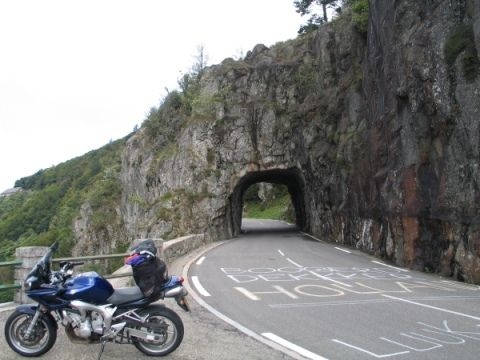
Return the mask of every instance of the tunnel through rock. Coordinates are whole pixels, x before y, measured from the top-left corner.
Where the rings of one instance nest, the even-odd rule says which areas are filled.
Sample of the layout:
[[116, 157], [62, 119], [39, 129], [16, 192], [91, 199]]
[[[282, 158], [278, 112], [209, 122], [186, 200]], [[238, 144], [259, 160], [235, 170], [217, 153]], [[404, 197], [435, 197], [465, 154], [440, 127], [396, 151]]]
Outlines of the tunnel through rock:
[[276, 169], [270, 170], [249, 172], [239, 180], [232, 194], [229, 199], [230, 205], [229, 210], [231, 231], [234, 236], [238, 235], [241, 231], [242, 217], [244, 201], [244, 194], [251, 185], [262, 182], [285, 185], [287, 187], [295, 213], [295, 220], [297, 227], [305, 231], [308, 231], [310, 223], [306, 209], [305, 192], [305, 184], [301, 172], [297, 169]]

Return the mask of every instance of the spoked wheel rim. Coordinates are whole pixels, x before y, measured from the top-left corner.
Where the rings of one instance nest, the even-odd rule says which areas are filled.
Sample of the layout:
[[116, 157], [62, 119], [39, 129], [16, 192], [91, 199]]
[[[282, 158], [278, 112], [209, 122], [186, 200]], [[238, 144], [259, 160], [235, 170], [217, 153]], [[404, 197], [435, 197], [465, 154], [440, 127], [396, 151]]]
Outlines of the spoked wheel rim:
[[153, 340], [139, 340], [138, 343], [139, 346], [153, 353], [164, 353], [169, 351], [175, 344], [178, 337], [178, 332], [174, 322], [167, 317], [156, 315], [149, 317], [148, 322], [150, 324], [155, 324], [156, 327], [161, 327], [161, 330], [152, 330], [145, 327], [139, 328], [143, 331], [146, 331], [151, 334]]
[[49, 335], [48, 327], [43, 319], [39, 319], [33, 329], [30, 337], [28, 338], [25, 336], [29, 325], [33, 318], [31, 315], [24, 314], [14, 319], [9, 329], [9, 333], [12, 345], [22, 352], [31, 354], [39, 352], [48, 345]]

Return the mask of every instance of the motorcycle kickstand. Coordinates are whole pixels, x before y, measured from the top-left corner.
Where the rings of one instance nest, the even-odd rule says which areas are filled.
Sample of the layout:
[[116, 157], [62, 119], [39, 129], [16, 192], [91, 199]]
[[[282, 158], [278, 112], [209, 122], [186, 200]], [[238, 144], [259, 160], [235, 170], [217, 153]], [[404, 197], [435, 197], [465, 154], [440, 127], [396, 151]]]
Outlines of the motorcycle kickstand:
[[97, 360], [101, 360], [102, 354], [103, 354], [106, 343], [106, 340], [103, 340], [101, 343], [101, 347]]

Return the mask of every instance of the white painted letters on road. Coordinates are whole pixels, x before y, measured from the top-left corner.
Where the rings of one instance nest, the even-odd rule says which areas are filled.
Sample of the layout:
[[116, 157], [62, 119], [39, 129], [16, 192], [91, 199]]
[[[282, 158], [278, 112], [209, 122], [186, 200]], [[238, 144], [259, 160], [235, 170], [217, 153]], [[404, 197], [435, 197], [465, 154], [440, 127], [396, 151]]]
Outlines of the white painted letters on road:
[[[344, 292], [337, 289], [334, 289], [326, 286], [318, 285], [303, 285], [295, 287], [294, 291], [303, 295], [311, 296], [316, 297], [332, 297], [341, 296], [345, 294]], [[330, 292], [331, 293], [325, 293], [324, 289], [325, 290], [326, 290]], [[317, 290], [320, 289], [320, 291]], [[309, 291], [306, 290], [308, 289]]]
[[242, 287], [237, 287], [233, 288], [235, 289], [244, 295], [251, 300], [258, 301], [262, 299], [256, 295], [275, 295], [282, 294], [287, 296], [292, 299], [298, 299], [298, 296], [288, 291], [282, 287], [280, 286], [273, 286], [273, 288], [277, 291], [271, 291], [253, 292], [246, 289]]
[[[444, 347], [444, 345], [458, 345], [465, 344], [468, 339], [478, 341], [480, 341], [480, 332], [452, 330], [448, 324], [447, 320], [444, 320], [441, 327], [419, 322], [417, 324], [424, 326], [416, 331], [402, 332], [398, 334], [402, 337], [394, 340], [384, 337], [380, 337], [379, 340], [392, 344], [397, 347], [409, 349], [402, 352], [395, 352], [394, 347], [389, 353], [379, 354], [361, 347], [336, 339], [332, 339], [333, 342], [343, 345], [351, 349], [365, 353], [376, 358], [385, 358], [413, 352], [417, 353], [421, 352], [425, 352]], [[410, 341], [405, 341], [406, 337]], [[428, 346], [420, 346], [426, 344]]]
[[231, 279], [237, 283], [245, 283], [252, 282], [258, 280], [258, 277], [250, 275], [227, 275], [227, 277]]
[[405, 351], [392, 353], [382, 354], [378, 354], [360, 347], [352, 345], [340, 340], [336, 339], [332, 339], [332, 341], [343, 345], [350, 348], [367, 354], [379, 359], [391, 357], [399, 355], [406, 354], [410, 353], [410, 351]]
[[381, 337], [380, 339], [397, 345], [412, 350], [416, 352], [423, 352], [432, 350], [438, 348], [442, 347], [443, 345], [427, 340], [403, 333], [400, 333], [401, 336], [416, 340], [418, 342], [422, 342], [433, 345], [426, 348], [423, 348], [413, 347], [413, 345], [407, 345], [387, 338]]

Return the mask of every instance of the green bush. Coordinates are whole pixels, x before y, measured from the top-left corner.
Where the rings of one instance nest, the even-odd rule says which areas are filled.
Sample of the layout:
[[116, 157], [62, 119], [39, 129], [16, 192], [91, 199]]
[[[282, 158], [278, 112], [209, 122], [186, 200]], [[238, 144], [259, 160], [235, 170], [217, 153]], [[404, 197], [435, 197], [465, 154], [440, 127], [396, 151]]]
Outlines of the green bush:
[[147, 135], [152, 143], [157, 147], [164, 146], [166, 143], [174, 141], [176, 135], [183, 124], [186, 117], [186, 114], [183, 95], [177, 91], [172, 91], [164, 98], [158, 108], [151, 108], [149, 114], [143, 124]]
[[362, 34], [366, 35], [368, 30], [369, 8], [369, 4], [368, 0], [351, 0], [350, 4], [352, 9], [352, 20], [357, 30]]
[[273, 184], [273, 188], [269, 193], [270, 197], [263, 203], [258, 196], [259, 186], [257, 183], [248, 188], [244, 195], [244, 204], [245, 206], [244, 217], [249, 218], [265, 219], [284, 220], [291, 221], [290, 211], [293, 207], [291, 203], [291, 198], [289, 193], [287, 187], [283, 185]]
[[[14, 280], [13, 267], [1, 267], [0, 270], [0, 284], [13, 284]], [[16, 290], [12, 289], [10, 290], [1, 290], [0, 293], [0, 303], [9, 302], [13, 300], [14, 291]]]

